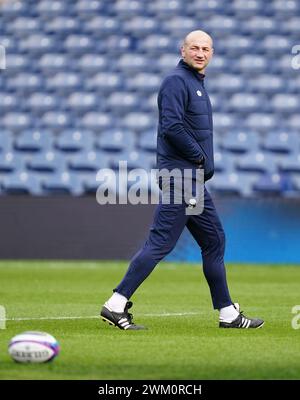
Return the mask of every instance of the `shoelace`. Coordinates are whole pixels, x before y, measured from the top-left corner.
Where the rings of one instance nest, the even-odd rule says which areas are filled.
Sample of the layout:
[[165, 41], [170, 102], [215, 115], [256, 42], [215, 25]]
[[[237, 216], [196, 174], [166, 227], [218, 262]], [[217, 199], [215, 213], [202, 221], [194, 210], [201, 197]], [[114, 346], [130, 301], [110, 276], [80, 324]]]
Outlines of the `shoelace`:
[[128, 314], [128, 309], [132, 307], [132, 302], [127, 302], [125, 307], [124, 311], [127, 315], [128, 322], [131, 324], [133, 324], [133, 314], [129, 313]]

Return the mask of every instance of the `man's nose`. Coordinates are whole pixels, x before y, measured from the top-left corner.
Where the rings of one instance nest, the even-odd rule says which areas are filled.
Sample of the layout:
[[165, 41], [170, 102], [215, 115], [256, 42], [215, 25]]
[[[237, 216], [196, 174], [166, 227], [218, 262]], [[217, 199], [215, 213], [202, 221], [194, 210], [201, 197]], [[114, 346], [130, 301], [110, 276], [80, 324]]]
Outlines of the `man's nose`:
[[201, 50], [198, 50], [196, 54], [198, 58], [199, 57], [203, 57], [204, 55], [204, 54], [203, 50], [199, 49]]

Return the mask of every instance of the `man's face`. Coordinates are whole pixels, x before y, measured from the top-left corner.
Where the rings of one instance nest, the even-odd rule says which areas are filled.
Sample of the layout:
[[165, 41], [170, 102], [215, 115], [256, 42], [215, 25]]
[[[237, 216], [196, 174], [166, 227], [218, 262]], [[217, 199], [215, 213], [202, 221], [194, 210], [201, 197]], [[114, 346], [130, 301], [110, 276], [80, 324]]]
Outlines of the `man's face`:
[[204, 73], [206, 67], [209, 63], [211, 59], [213, 54], [213, 50], [211, 42], [208, 38], [204, 37], [205, 38], [199, 38], [191, 39], [186, 43], [182, 46], [181, 51], [182, 56], [184, 61], [190, 66], [196, 70], [200, 73]]

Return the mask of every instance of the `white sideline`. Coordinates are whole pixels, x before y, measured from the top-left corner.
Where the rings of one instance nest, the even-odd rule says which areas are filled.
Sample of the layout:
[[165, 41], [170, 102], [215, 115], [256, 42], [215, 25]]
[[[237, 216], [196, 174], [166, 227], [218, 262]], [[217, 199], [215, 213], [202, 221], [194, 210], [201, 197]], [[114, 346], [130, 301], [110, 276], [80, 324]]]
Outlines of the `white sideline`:
[[[25, 317], [7, 318], [4, 320], [9, 321], [23, 321], [44, 320], [67, 320], [88, 319], [96, 319], [100, 318], [100, 314], [96, 316], [74, 316], [52, 317]], [[148, 314], [137, 314], [138, 316], [159, 317], [180, 316], [196, 315], [200, 315], [202, 313], [198, 312], [186, 312], [184, 313], [170, 313], [152, 314], [154, 313]]]

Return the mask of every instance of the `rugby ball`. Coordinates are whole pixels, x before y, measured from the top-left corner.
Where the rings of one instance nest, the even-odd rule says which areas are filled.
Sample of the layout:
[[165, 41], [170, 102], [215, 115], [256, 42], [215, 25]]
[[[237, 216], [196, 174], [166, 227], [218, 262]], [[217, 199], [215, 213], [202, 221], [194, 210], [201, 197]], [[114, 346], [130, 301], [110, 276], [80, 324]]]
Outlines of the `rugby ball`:
[[50, 361], [54, 359], [58, 355], [60, 350], [59, 345], [56, 339], [51, 335], [45, 332], [31, 331], [27, 331], [13, 337], [9, 342], [8, 351], [10, 355], [16, 362], [27, 363], [42, 363]]

